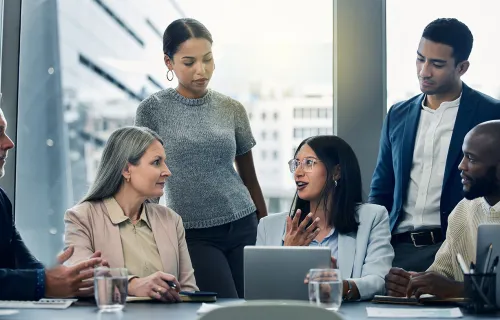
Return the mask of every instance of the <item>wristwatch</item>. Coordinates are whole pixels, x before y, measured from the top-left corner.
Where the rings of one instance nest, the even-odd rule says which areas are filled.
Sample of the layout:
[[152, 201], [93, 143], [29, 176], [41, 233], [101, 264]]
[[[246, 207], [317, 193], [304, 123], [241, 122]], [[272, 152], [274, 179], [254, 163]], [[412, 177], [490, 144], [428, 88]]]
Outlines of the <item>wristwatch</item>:
[[351, 300], [352, 300], [354, 293], [352, 290], [352, 285], [351, 281], [347, 280], [345, 281], [347, 281], [348, 289], [346, 294], [344, 298], [344, 300], [348, 301]]

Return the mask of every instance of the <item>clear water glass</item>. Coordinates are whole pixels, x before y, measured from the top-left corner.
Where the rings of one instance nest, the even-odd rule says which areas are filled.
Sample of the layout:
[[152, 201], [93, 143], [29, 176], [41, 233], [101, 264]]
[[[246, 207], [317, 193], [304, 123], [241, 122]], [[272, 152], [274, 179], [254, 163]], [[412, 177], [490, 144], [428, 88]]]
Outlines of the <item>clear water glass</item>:
[[309, 272], [309, 282], [308, 286], [309, 292], [309, 300], [311, 304], [315, 304], [328, 310], [336, 311], [341, 307], [342, 299], [343, 285], [340, 270], [336, 269], [311, 269]]
[[128, 271], [124, 268], [115, 268], [99, 267], [94, 269], [94, 292], [97, 306], [101, 311], [108, 312], [120, 311], [125, 307], [128, 291]]

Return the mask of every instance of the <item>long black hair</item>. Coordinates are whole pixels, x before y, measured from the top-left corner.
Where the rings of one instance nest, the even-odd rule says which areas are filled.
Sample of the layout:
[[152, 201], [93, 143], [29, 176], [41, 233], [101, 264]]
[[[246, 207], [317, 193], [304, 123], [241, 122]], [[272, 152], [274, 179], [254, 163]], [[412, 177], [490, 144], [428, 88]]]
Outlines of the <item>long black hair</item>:
[[[332, 135], [322, 135], [308, 138], [301, 142], [295, 153], [295, 157], [302, 146], [306, 144], [315, 152], [319, 160], [325, 165], [327, 173], [326, 183], [323, 188], [320, 202], [324, 207], [326, 213], [329, 226], [333, 227], [341, 234], [345, 234], [358, 231], [358, 223], [355, 217], [357, 208], [362, 202], [362, 182], [359, 164], [356, 156], [349, 144], [339, 137]], [[310, 202], [299, 198], [296, 193], [291, 209], [291, 214], [295, 214], [298, 208], [302, 211], [301, 220], [310, 212]], [[340, 168], [340, 177], [337, 181], [337, 187], [334, 181], [335, 169], [338, 165]], [[333, 198], [328, 208], [328, 202], [330, 195]]]

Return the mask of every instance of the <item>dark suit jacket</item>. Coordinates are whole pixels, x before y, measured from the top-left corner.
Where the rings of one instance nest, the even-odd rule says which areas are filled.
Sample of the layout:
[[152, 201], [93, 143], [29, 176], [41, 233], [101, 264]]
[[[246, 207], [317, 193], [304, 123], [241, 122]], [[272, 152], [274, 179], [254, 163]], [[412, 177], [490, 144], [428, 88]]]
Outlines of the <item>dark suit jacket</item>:
[[20, 235], [15, 226], [12, 211], [12, 206], [4, 191], [0, 187], [0, 300], [34, 300], [36, 288], [37, 278], [36, 269], [44, 269], [43, 265], [36, 259], [31, 254], [23, 242]]
[[[421, 111], [421, 104], [425, 94], [421, 94], [408, 100], [392, 106], [385, 119], [381, 135], [379, 153], [377, 163], [372, 180], [369, 202], [385, 206], [389, 213], [391, 232], [395, 229], [402, 216], [402, 208], [407, 196], [417, 130]], [[500, 101], [494, 99], [470, 88], [463, 83], [462, 94], [457, 116], [453, 131], [446, 161], [440, 205], [441, 226], [444, 235], [446, 230], [448, 215], [463, 197], [461, 180], [458, 166], [463, 156], [461, 148], [464, 138], [468, 131], [478, 124], [490, 120], [500, 119]]]

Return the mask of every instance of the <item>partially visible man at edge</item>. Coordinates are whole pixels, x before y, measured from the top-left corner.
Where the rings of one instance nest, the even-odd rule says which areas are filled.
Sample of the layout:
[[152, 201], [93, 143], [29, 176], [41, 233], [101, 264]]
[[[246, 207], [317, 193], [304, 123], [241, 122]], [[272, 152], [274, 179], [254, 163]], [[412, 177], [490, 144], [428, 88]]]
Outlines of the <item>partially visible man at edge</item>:
[[[100, 264], [108, 265], [100, 256], [100, 252], [96, 252], [91, 258], [71, 267], [67, 267], [62, 264], [73, 255], [73, 247], [69, 247], [57, 257], [58, 266], [46, 269], [29, 251], [16, 228], [13, 216], [12, 205], [4, 191], [0, 187], [0, 300], [38, 300], [45, 297], [52, 298], [63, 298], [89, 296], [93, 294], [93, 281], [84, 281], [93, 277], [93, 267]], [[6, 135], [7, 122], [0, 108], [0, 178], [4, 176], [4, 165], [6, 161], [8, 151], [14, 147], [14, 142]]]

